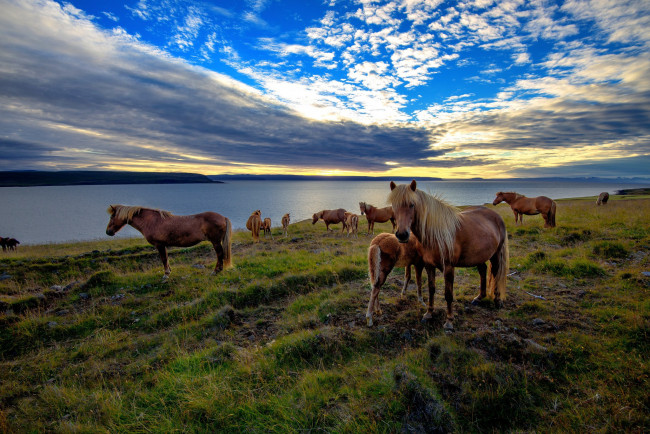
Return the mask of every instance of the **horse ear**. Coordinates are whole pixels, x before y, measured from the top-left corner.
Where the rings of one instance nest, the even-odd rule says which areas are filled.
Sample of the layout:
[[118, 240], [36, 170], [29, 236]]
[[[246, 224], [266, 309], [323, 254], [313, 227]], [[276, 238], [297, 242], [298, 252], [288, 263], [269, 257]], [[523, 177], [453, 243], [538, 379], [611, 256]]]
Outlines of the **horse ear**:
[[393, 190], [396, 188], [396, 184], [392, 181], [390, 183], [390, 189]]
[[411, 184], [410, 182], [410, 187], [412, 191], [416, 191], [416, 186], [417, 188], [416, 181], [414, 180], [412, 180]]

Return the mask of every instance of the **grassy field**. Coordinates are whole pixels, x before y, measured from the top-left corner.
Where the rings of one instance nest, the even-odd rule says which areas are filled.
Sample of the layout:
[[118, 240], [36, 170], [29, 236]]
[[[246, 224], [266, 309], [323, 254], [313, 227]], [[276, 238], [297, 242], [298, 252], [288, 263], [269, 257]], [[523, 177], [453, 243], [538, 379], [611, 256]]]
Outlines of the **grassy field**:
[[292, 225], [287, 239], [275, 228], [272, 236], [254, 245], [248, 232], [234, 234], [233, 253], [235, 267], [215, 277], [209, 274], [216, 258], [209, 244], [170, 251], [172, 274], [167, 284], [161, 281], [162, 268], [154, 249], [141, 239], [26, 247], [0, 257], [0, 432], [80, 431], [85, 432], [281, 432], [312, 431], [339, 432], [480, 432], [526, 431], [549, 432], [648, 432], [650, 428], [649, 360], [650, 348], [650, 278], [642, 272], [650, 272], [650, 197], [613, 197], [607, 206], [595, 207], [595, 199], [558, 201], [557, 229], [543, 229], [541, 216], [526, 216], [524, 226], [514, 227], [511, 209], [503, 204], [495, 208], [504, 216], [510, 236], [511, 273], [504, 307], [497, 311], [490, 300], [474, 307], [469, 303], [477, 292], [478, 274], [474, 269], [458, 269], [455, 285], [455, 332], [445, 334], [442, 290], [435, 294], [437, 314], [429, 325], [420, 322], [424, 310], [417, 302], [413, 283], [404, 299], [399, 296], [404, 269], [395, 269], [380, 295], [383, 311], [371, 329], [364, 324], [369, 293], [366, 253], [371, 237], [348, 238], [338, 233], [325, 233], [324, 225], [302, 222]]

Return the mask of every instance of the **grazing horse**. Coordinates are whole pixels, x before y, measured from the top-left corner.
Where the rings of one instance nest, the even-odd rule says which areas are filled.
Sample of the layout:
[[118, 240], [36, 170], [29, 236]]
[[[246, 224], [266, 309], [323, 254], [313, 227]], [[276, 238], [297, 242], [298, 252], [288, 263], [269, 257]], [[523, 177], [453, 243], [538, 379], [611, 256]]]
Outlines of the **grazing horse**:
[[270, 236], [271, 232], [271, 219], [267, 217], [266, 219], [265, 217], [262, 223], [261, 228], [263, 230], [265, 237], [268, 233]]
[[259, 238], [260, 230], [262, 226], [261, 211], [256, 209], [249, 217], [246, 224], [246, 228], [252, 232], [252, 237], [255, 242], [259, 242]]
[[106, 231], [106, 235], [113, 236], [125, 225], [129, 224], [144, 235], [146, 240], [158, 250], [164, 269], [163, 281], [167, 280], [171, 272], [168, 262], [167, 247], [189, 247], [206, 240], [211, 242], [217, 255], [217, 262], [214, 269], [213, 274], [220, 272], [225, 267], [231, 266], [231, 245], [232, 227], [229, 219], [215, 212], [205, 212], [197, 214], [184, 216], [176, 216], [167, 211], [145, 208], [137, 206], [110, 205], [107, 211], [111, 216]]
[[606, 205], [608, 201], [609, 197], [609, 193], [607, 192], [601, 192], [599, 196], [596, 202], [596, 203], [598, 206], [602, 204], [602, 205]]
[[523, 225], [523, 215], [536, 215], [541, 213], [545, 221], [544, 227], [549, 228], [555, 227], [556, 205], [555, 201], [545, 196], [541, 196], [530, 198], [515, 192], [498, 192], [492, 205], [496, 205], [504, 201], [510, 205], [515, 217], [515, 224], [519, 221]]
[[290, 223], [290, 215], [291, 214], [287, 213], [282, 217], [281, 224], [282, 222], [282, 227], [285, 237], [288, 236], [288, 227]]
[[8, 250], [12, 251], [16, 251], [17, 249], [17, 245], [21, 243], [20, 242], [14, 238], [5, 238], [4, 241]]
[[345, 225], [347, 229], [347, 236], [349, 237], [351, 233], [355, 238], [358, 238], [358, 222], [359, 216], [353, 213], [347, 212], [346, 211], [345, 216], [346, 216]]
[[375, 222], [382, 223], [386, 222], [390, 219], [393, 229], [394, 233], [396, 227], [395, 220], [393, 213], [393, 209], [389, 206], [384, 208], [377, 208], [372, 205], [368, 204], [364, 202], [359, 202], [360, 209], [361, 215], [365, 214], [368, 224], [368, 230], [367, 235], [374, 234], [374, 226]]
[[435, 268], [442, 271], [445, 282], [445, 299], [447, 303], [447, 318], [444, 329], [453, 329], [453, 317], [452, 304], [455, 267], [477, 267], [480, 277], [480, 291], [473, 301], [473, 304], [486, 297], [486, 287], [494, 296], [494, 302], [498, 308], [501, 304], [501, 298], [505, 296], [509, 257], [507, 232], [503, 220], [499, 214], [485, 207], [470, 207], [462, 211], [440, 199], [417, 189], [416, 180], [408, 184], [397, 185], [393, 182], [390, 183], [391, 192], [388, 199], [392, 206], [397, 224], [396, 238], [403, 243], [408, 242], [412, 231], [423, 246], [422, 253], [425, 264], [433, 266], [430, 274], [427, 268], [430, 281], [428, 307], [422, 321], [432, 318], [435, 287]]
[[[370, 283], [372, 288], [366, 316], [368, 326], [373, 326], [372, 313], [382, 314], [378, 297], [381, 288], [394, 267], [404, 267], [404, 282], [400, 296], [404, 296], [411, 278], [411, 265], [415, 267], [418, 301], [425, 306], [422, 295], [422, 271], [425, 267], [422, 252], [422, 246], [415, 236], [411, 236], [406, 243], [401, 243], [394, 234], [382, 233], [372, 239], [368, 252], [368, 262]], [[429, 285], [431, 287], [435, 269], [429, 275]]]
[[346, 218], [345, 216], [346, 210], [341, 208], [340, 209], [330, 210], [323, 210], [317, 213], [313, 214], [312, 224], [316, 224], [320, 218], [325, 222], [327, 231], [329, 231], [329, 225], [331, 224], [344, 223], [341, 232], [342, 234], [346, 228]]

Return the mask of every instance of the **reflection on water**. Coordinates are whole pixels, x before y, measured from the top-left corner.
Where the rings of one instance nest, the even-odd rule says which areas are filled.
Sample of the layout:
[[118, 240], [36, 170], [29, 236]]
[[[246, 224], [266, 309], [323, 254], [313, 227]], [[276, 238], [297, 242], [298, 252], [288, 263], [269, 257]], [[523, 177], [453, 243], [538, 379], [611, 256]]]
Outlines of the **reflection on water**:
[[[235, 229], [243, 229], [247, 218], [254, 209], [261, 209], [264, 217], [271, 217], [274, 227], [279, 226], [282, 215], [289, 212], [293, 222], [311, 218], [312, 214], [323, 209], [344, 208], [359, 214], [358, 202], [363, 201], [378, 206], [385, 206], [389, 188], [389, 181], [232, 181], [223, 184], [121, 185], [0, 188], [0, 236], [10, 236], [18, 239], [23, 244], [33, 244], [105, 238], [105, 229], [108, 222], [107, 207], [111, 204], [137, 205], [168, 210], [178, 215], [215, 211], [230, 218]], [[418, 187], [430, 193], [435, 193], [454, 205], [475, 205], [491, 203], [497, 191], [515, 191], [528, 196], [546, 195], [554, 199], [570, 197], [596, 196], [604, 190], [612, 194], [618, 189], [646, 186], [613, 182], [503, 181], [432, 181], [418, 183]], [[121, 237], [141, 236], [138, 232], [128, 226], [117, 234]]]

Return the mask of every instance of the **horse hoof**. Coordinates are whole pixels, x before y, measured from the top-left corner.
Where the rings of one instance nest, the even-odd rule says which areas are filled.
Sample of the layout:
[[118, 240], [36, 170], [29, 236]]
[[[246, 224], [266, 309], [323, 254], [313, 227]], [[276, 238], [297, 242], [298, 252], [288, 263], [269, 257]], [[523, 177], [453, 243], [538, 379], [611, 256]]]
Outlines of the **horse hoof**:
[[432, 318], [432, 314], [428, 312], [424, 314], [421, 321], [422, 323], [426, 323]]
[[168, 281], [169, 279], [169, 275], [164, 275], [162, 278], [162, 282], [164, 283]]
[[503, 302], [500, 300], [496, 300], [494, 301], [495, 307], [495, 308], [499, 309], [499, 308], [503, 307]]
[[480, 302], [480, 298], [478, 297], [474, 298], [471, 302], [471, 305], [478, 306]]
[[445, 331], [453, 331], [454, 329], [453, 325], [450, 321], [446, 321], [443, 327]]
[[368, 327], [372, 327], [373, 323], [373, 321], [371, 317], [367, 317], [366, 320], [367, 318], [367, 325]]

